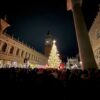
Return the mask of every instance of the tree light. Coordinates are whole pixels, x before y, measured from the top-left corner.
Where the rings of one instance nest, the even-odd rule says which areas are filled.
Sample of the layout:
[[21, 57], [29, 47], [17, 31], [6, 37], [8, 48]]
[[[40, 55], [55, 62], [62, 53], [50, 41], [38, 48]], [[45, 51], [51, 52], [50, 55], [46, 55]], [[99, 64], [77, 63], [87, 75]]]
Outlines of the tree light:
[[56, 42], [56, 40], [53, 40], [53, 44], [57, 43]]
[[48, 67], [53, 68], [57, 68], [58, 69], [61, 63], [61, 61], [59, 57], [58, 51], [56, 45], [56, 41], [54, 39], [52, 47], [48, 61]]

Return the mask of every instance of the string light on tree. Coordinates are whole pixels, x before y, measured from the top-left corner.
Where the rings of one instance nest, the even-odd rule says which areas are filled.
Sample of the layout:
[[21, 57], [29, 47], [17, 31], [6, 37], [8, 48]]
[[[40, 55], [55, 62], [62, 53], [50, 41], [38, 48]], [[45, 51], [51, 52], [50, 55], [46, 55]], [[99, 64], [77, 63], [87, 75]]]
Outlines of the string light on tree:
[[52, 47], [48, 61], [48, 64], [50, 68], [57, 68], [58, 69], [61, 63], [61, 62], [58, 51], [56, 45], [56, 41], [54, 39]]

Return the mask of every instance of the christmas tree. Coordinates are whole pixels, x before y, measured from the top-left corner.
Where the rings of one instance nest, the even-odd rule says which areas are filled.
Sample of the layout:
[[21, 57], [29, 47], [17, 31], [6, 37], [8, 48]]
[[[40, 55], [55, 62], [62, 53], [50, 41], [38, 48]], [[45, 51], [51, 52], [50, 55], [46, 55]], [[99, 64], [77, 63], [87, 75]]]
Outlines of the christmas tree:
[[61, 63], [61, 60], [60, 60], [58, 51], [56, 45], [56, 41], [54, 39], [52, 47], [48, 61], [49, 68], [57, 68], [58, 69]]

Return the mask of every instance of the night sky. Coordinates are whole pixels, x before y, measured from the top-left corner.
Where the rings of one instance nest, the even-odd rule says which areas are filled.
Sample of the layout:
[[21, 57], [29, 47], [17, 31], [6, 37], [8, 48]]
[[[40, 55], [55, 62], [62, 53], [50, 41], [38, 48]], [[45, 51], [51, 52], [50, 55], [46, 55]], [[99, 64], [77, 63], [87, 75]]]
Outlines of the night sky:
[[[23, 2], [16, 0], [18, 1], [6, 1], [2, 0], [2, 5], [0, 7], [0, 16], [2, 17], [5, 15], [7, 15], [8, 21], [11, 25], [12, 26], [8, 28], [8, 34], [13, 35], [14, 35], [15, 38], [19, 38], [20, 41], [24, 41], [26, 43], [31, 47], [42, 53], [44, 52], [44, 45], [46, 34], [49, 30], [53, 35], [54, 37], [57, 41], [57, 45], [59, 52], [64, 59], [67, 59], [67, 55], [69, 57], [75, 56], [78, 52], [78, 48], [76, 39], [74, 26], [73, 21], [73, 17], [71, 11], [67, 11], [66, 8], [66, 0], [32, 0], [27, 0]], [[88, 29], [88, 31], [98, 11], [98, 4], [100, 4], [100, 0], [84, 0], [83, 3], [82, 9], [85, 19]]]

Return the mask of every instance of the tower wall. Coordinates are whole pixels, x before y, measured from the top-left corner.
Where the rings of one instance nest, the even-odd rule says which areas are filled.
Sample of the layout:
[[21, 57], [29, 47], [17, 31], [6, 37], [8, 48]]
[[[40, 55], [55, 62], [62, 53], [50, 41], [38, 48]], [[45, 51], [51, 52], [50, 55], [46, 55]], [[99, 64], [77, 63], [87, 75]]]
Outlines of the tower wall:
[[49, 31], [46, 35], [45, 43], [44, 52], [46, 57], [49, 57], [51, 50], [53, 42], [53, 37], [51, 33]]
[[45, 47], [45, 56], [49, 57], [51, 49], [52, 46], [50, 45], [46, 46]]

